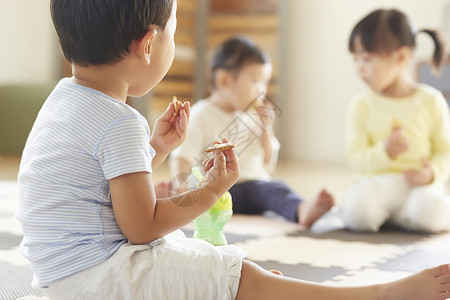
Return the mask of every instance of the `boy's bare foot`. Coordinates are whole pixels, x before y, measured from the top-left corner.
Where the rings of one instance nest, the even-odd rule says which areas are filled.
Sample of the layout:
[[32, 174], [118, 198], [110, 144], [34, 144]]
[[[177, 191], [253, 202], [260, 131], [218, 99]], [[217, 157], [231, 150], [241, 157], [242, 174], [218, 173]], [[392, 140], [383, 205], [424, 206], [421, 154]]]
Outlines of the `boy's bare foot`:
[[298, 208], [298, 223], [302, 226], [307, 228], [311, 227], [313, 223], [325, 213], [330, 210], [334, 203], [334, 199], [332, 195], [328, 193], [325, 189], [322, 189], [315, 199], [312, 201], [306, 201], [300, 204]]
[[427, 300], [429, 299], [442, 300], [450, 298], [450, 265], [442, 265], [440, 266], [424, 270], [418, 273], [402, 279], [381, 286], [380, 290], [379, 299], [388, 299], [407, 300], [411, 299], [420, 300]]

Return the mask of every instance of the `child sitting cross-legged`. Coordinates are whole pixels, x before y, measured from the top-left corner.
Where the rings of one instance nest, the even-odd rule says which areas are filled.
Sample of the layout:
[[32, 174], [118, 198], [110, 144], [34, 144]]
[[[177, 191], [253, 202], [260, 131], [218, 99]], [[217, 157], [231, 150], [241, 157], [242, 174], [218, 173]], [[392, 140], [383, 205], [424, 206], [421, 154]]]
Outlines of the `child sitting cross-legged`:
[[234, 150], [215, 151], [213, 158], [207, 161], [203, 169], [207, 173], [199, 187], [169, 198], [157, 198], [151, 173], [185, 137], [189, 119], [189, 104], [182, 105], [176, 114], [172, 103], [156, 122], [151, 134], [146, 119], [125, 103], [127, 96], [142, 96], [160, 81], [167, 72], [173, 60], [177, 2], [172, 0], [51, 0], [51, 12], [64, 54], [73, 67], [73, 77], [62, 79], [45, 102], [35, 122], [24, 149], [19, 174], [19, 205], [17, 216], [25, 233], [20, 249], [30, 263], [34, 273], [33, 286], [38, 287], [51, 299], [311, 299], [411, 299], [424, 300], [449, 298], [450, 270], [448, 264], [432, 268], [401, 280], [384, 284], [361, 287], [336, 288], [280, 276], [244, 259], [245, 253], [239, 247], [231, 245], [216, 247], [204, 241], [186, 238], [178, 229], [190, 222], [213, 206], [220, 196], [236, 182], [240, 174], [238, 161]]
[[[272, 211], [292, 222], [296, 222], [307, 229], [334, 205], [334, 197], [323, 188], [313, 199], [306, 201], [283, 182], [271, 178], [271, 174], [276, 167], [280, 145], [274, 133], [273, 123], [276, 108], [266, 95], [267, 87], [271, 77], [272, 66], [266, 54], [250, 38], [238, 36], [224, 41], [215, 51], [211, 65], [211, 95], [205, 99], [197, 101], [192, 108], [192, 114], [186, 138], [183, 144], [172, 153], [170, 158], [172, 175], [179, 182], [185, 182], [189, 176], [191, 168], [205, 159], [203, 150], [217, 138], [225, 137], [235, 142], [241, 169], [241, 175], [238, 181], [229, 191], [233, 200], [233, 212], [239, 214], [261, 214], [267, 211]], [[182, 191], [186, 189], [182, 186], [177, 190]]]

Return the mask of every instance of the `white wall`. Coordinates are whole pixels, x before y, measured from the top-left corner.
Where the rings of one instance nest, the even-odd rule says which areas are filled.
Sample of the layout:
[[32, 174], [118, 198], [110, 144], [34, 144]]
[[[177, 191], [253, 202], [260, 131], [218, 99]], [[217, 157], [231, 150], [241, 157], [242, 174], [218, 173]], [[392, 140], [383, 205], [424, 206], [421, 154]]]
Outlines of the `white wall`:
[[[432, 0], [422, 1], [398, 0], [286, 0], [287, 27], [285, 52], [283, 54], [287, 63], [284, 73], [285, 77], [283, 99], [280, 99], [284, 113], [279, 120], [279, 134], [282, 144], [282, 154], [286, 157], [302, 160], [333, 162], [345, 162], [345, 118], [348, 101], [352, 96], [365, 88], [356, 75], [351, 55], [347, 52], [347, 42], [351, 30], [358, 20], [376, 8], [397, 8], [404, 11], [418, 28], [429, 27], [442, 27], [443, 23], [444, 8], [450, 0]], [[418, 39], [417, 56], [432, 57], [432, 43], [425, 37]]]
[[28, 82], [37, 83], [44, 82], [55, 79], [60, 61], [59, 59], [60, 55], [58, 51], [56, 36], [51, 19], [49, 9], [49, 0], [0, 0], [0, 84], [14, 82]]
[[[279, 99], [283, 113], [279, 120], [278, 132], [282, 145], [282, 155], [298, 160], [307, 160], [331, 162], [345, 162], [345, 117], [348, 100], [356, 93], [365, 88], [354, 72], [352, 57], [347, 51], [347, 42], [350, 31], [356, 22], [370, 11], [380, 7], [396, 7], [406, 12], [418, 28], [425, 27], [441, 27], [444, 21], [443, 16], [444, 7], [450, 0], [423, 0], [419, 1], [403, 0], [281, 0], [286, 9], [285, 23], [287, 23], [286, 42], [282, 55], [286, 65], [283, 70], [282, 95]], [[49, 11], [49, 0], [0, 0], [0, 83], [23, 81], [34, 82], [43, 82], [57, 78], [61, 56]], [[417, 53], [421, 56], [431, 56], [431, 42], [424, 37], [419, 39]]]

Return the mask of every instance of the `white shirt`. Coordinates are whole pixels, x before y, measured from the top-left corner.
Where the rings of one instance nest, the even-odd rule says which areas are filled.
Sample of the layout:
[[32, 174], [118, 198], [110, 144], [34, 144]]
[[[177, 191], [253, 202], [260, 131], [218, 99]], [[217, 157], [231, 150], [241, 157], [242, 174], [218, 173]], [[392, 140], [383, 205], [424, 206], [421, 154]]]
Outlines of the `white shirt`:
[[100, 92], [74, 83], [64, 78], [49, 96], [40, 111], [28, 138], [22, 157], [19, 174], [19, 206], [16, 216], [22, 225], [24, 236], [21, 246], [22, 253], [29, 260], [34, 273], [33, 285], [41, 287], [95, 265], [109, 258], [127, 240], [120, 230], [115, 219], [110, 198], [109, 180], [123, 174], [142, 171], [151, 172], [151, 162], [154, 152], [150, 145], [150, 131], [146, 120], [135, 109]]
[[270, 180], [270, 173], [275, 167], [280, 146], [278, 140], [274, 137], [271, 142], [272, 146], [272, 161], [266, 165], [264, 162], [264, 150], [259, 139], [262, 133], [262, 128], [260, 122], [260, 117], [254, 112], [227, 113], [208, 101], [206, 100], [199, 100], [192, 106], [190, 122], [186, 139], [184, 143], [172, 153], [172, 158], [183, 158], [192, 166], [200, 166], [205, 159], [212, 156], [205, 153], [203, 150], [212, 145], [214, 140], [222, 141], [222, 138], [228, 138], [230, 142], [237, 143], [235, 150], [238, 157], [241, 171], [240, 181], [255, 180]]

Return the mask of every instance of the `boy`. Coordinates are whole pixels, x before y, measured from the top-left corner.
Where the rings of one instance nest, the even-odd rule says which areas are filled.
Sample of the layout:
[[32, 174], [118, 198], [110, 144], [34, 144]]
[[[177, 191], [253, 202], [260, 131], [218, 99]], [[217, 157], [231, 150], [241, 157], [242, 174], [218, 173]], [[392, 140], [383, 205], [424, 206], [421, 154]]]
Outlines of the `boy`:
[[73, 65], [73, 77], [60, 82], [45, 103], [33, 127], [24, 150], [19, 176], [19, 208], [17, 215], [23, 226], [24, 238], [21, 244], [22, 253], [29, 259], [34, 273], [33, 285], [41, 287], [49, 299], [249, 299], [297, 298], [316, 299], [373, 299], [377, 297], [431, 299], [449, 295], [450, 270], [447, 265], [424, 271], [405, 280], [385, 285], [345, 289], [325, 287], [275, 275], [243, 259], [244, 252], [235, 246], [215, 247], [203, 241], [188, 239], [176, 230], [209, 209], [221, 195], [233, 185], [239, 176], [239, 166], [233, 150], [215, 151], [214, 158], [204, 163], [206, 175], [198, 188], [170, 198], [156, 199], [151, 172], [184, 140], [189, 118], [189, 106], [186, 102], [176, 114], [172, 103], [156, 122], [151, 136], [146, 120], [124, 102], [128, 96], [142, 96], [163, 78], [173, 60], [176, 4], [173, 0], [51, 0], [51, 12], [64, 54]]

